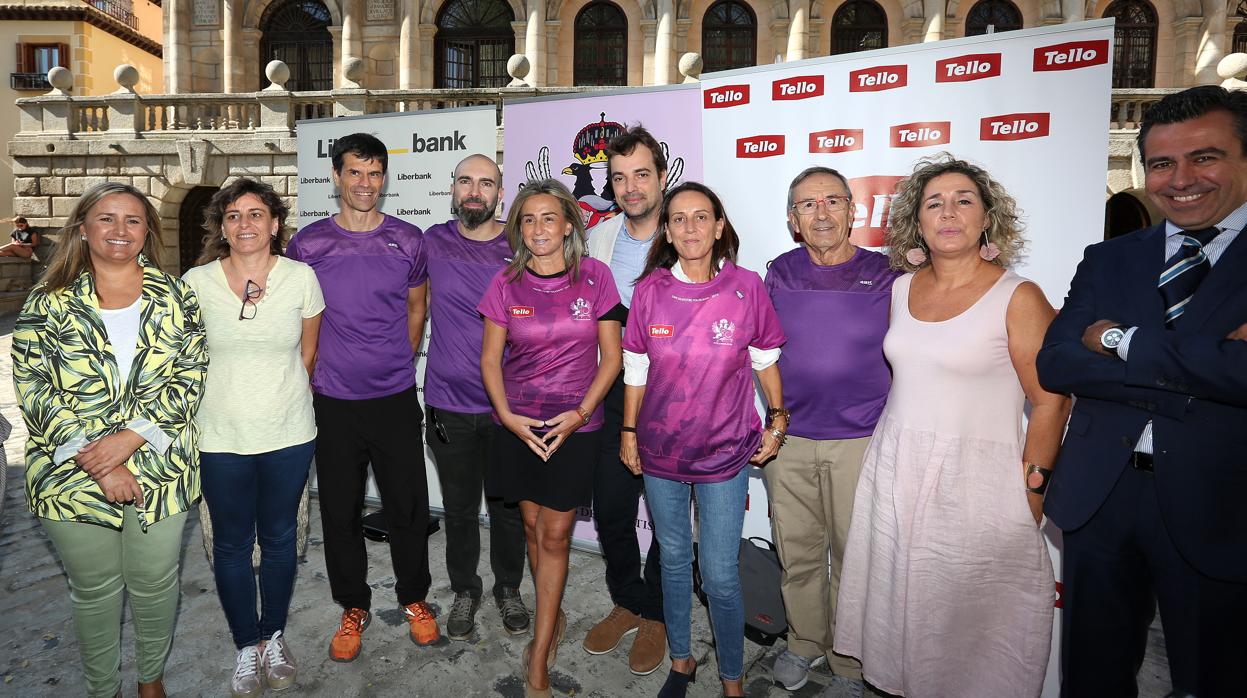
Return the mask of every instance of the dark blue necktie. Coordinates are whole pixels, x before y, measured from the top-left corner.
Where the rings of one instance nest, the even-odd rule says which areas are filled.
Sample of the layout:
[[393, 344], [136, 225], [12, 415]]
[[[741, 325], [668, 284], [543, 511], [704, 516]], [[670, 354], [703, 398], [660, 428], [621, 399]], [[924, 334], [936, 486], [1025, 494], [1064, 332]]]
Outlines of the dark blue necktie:
[[1182, 245], [1178, 252], [1167, 261], [1159, 280], [1159, 288], [1165, 303], [1165, 327], [1172, 329], [1204, 279], [1211, 269], [1211, 263], [1204, 251], [1204, 246], [1221, 232], [1218, 228], [1213, 227], [1194, 231], [1184, 231]]

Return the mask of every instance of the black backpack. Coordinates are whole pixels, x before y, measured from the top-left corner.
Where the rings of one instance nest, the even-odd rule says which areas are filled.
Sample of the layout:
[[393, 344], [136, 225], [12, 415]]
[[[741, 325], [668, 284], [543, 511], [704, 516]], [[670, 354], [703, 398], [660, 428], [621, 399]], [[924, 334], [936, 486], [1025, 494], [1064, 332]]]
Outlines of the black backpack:
[[[771, 542], [758, 536], [740, 540], [739, 567], [743, 600], [745, 627], [744, 635], [757, 645], [772, 646], [778, 638], [786, 638], [788, 626], [781, 591], [781, 578], [782, 570], [775, 547]], [[703, 590], [698, 561], [698, 548], [695, 542], [694, 551], [693, 583], [695, 593], [703, 605], [708, 607], [708, 599]]]

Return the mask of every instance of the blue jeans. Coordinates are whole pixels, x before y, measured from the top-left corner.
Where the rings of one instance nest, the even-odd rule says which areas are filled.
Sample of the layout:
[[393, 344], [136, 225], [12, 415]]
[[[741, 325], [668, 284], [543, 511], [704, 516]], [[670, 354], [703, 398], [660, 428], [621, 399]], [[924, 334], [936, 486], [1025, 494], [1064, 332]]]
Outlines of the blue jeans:
[[[218, 592], [236, 648], [252, 646], [279, 630], [284, 630], [296, 572], [296, 521], [299, 502], [307, 480], [314, 451], [314, 440], [303, 444], [254, 455], [201, 452], [202, 492], [209, 509], [213, 532], [214, 574]], [[251, 553], [258, 534], [261, 557], [259, 579], [261, 610], [257, 618], [256, 587]]]
[[692, 601], [692, 534], [689, 509], [691, 492], [696, 496], [699, 537], [699, 565], [703, 588], [709, 600], [710, 618], [714, 635], [720, 677], [725, 680], [740, 680], [743, 674], [744, 612], [738, 565], [740, 544], [748, 487], [748, 469], [748, 465], [735, 476], [724, 482], [691, 484], [645, 475], [645, 492], [662, 552], [661, 577], [667, 638], [672, 660], [691, 657], [690, 621]]

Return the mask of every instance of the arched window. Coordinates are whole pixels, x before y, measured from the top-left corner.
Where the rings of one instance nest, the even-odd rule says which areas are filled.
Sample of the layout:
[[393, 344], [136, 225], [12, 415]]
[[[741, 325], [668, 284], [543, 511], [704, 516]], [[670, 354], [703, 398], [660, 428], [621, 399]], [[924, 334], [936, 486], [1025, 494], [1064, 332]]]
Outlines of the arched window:
[[578, 14], [575, 20], [574, 67], [573, 79], [575, 85], [627, 85], [627, 20], [622, 10], [611, 2], [595, 1], [585, 6]]
[[965, 36], [974, 36], [988, 34], [990, 29], [991, 33], [997, 33], [1021, 29], [1023, 25], [1022, 15], [1018, 8], [1008, 0], [981, 0], [972, 6], [966, 16], [965, 25]]
[[261, 86], [269, 84], [263, 70], [272, 59], [282, 60], [290, 69], [291, 77], [285, 85], [286, 89], [294, 91], [329, 90], [333, 89], [333, 40], [328, 29], [332, 18], [325, 5], [318, 0], [289, 0], [271, 4], [265, 11], [259, 24], [262, 34], [259, 66]]
[[887, 14], [874, 0], [850, 0], [839, 7], [833, 15], [832, 24], [831, 54], [836, 55], [887, 47]]
[[1240, 0], [1234, 13], [1229, 20], [1232, 22], [1236, 22], [1232, 37], [1231, 53], [1247, 53], [1247, 0]]
[[437, 18], [435, 84], [439, 88], [460, 88], [505, 87], [510, 80], [506, 67], [507, 62], [514, 53], [514, 32], [511, 26], [515, 14], [504, 0], [453, 0], [442, 7]]
[[702, 47], [703, 69], [706, 73], [756, 65], [756, 45], [757, 21], [753, 12], [745, 3], [734, 0], [721, 0], [710, 7], [702, 18]]
[[1151, 4], [1144, 0], [1116, 0], [1104, 11], [1104, 17], [1115, 17], [1113, 68], [1112, 86], [1116, 88], [1149, 88], [1154, 86], [1155, 60], [1157, 36], [1157, 15]]

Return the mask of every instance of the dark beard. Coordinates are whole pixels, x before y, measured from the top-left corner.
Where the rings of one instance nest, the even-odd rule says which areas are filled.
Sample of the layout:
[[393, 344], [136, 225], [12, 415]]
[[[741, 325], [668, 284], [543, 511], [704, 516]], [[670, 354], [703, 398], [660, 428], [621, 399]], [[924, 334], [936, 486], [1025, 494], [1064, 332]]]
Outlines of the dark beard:
[[[452, 214], [456, 216], [462, 226], [470, 230], [478, 227], [491, 220], [497, 208], [496, 204], [493, 208], [467, 209], [460, 205], [452, 206]], [[484, 204], [484, 202], [478, 199], [468, 199], [467, 201], [472, 201]]]

